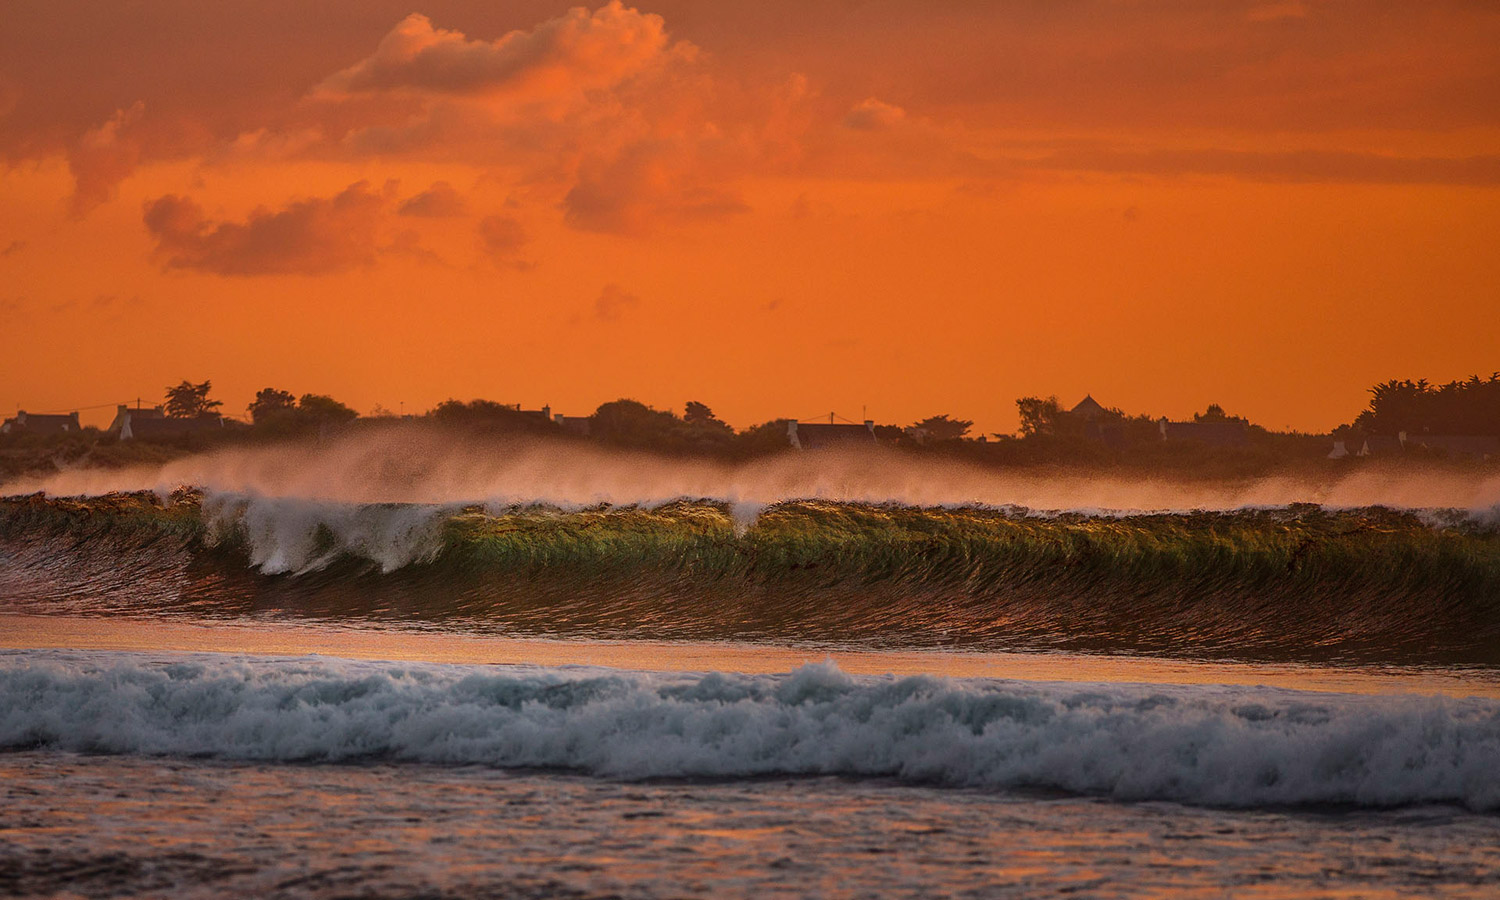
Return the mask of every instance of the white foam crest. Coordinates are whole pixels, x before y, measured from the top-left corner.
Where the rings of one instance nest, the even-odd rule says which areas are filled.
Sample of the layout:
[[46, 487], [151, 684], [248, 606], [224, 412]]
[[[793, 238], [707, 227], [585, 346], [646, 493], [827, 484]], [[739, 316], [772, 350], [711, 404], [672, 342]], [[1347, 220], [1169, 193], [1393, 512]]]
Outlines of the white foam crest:
[[547, 439], [486, 442], [421, 427], [394, 427], [357, 431], [329, 441], [231, 448], [172, 461], [163, 465], [112, 470], [80, 470], [9, 482], [3, 492], [94, 495], [115, 491], [170, 490], [185, 484], [211, 491], [369, 503], [494, 503], [505, 506], [541, 503], [567, 509], [607, 504], [652, 506], [679, 497], [714, 499], [746, 511], [788, 500], [808, 499], [929, 506], [1015, 506], [1044, 510], [1175, 511], [1262, 508], [1309, 502], [1336, 508], [1374, 506], [1492, 511], [1500, 501], [1500, 476], [1477, 471], [1383, 467], [1376, 462], [1333, 476], [1315, 466], [1304, 472], [1256, 479], [1178, 480], [1143, 478], [1137, 473], [992, 467], [874, 448], [864, 451], [787, 453], [737, 464], [613, 450], [598, 445]]
[[441, 522], [453, 509], [439, 505], [355, 504], [290, 497], [211, 493], [204, 496], [203, 511], [210, 546], [236, 537], [244, 539], [252, 566], [267, 574], [302, 573], [319, 570], [340, 557], [351, 557], [373, 561], [387, 574], [408, 564], [432, 560], [440, 550]]
[[560, 767], [611, 777], [741, 777], [819, 774], [892, 777], [940, 785], [1056, 789], [1128, 800], [1163, 800], [1238, 807], [1332, 803], [1382, 806], [1450, 802], [1478, 810], [1500, 810], [1500, 704], [1492, 700], [1323, 694], [1245, 687], [1076, 684], [849, 676], [828, 664], [807, 666], [782, 676], [660, 674], [578, 669], [510, 669], [319, 660], [202, 659], [33, 652], [0, 660], [0, 746], [279, 761], [381, 760], [511, 767]]

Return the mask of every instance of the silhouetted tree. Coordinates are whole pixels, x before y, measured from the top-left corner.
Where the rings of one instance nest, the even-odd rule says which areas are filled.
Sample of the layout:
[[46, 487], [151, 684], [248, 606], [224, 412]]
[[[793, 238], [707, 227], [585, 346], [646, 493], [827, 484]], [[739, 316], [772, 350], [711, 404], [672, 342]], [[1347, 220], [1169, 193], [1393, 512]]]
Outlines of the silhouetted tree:
[[165, 411], [167, 416], [175, 418], [193, 418], [212, 413], [222, 405], [222, 401], [210, 400], [208, 396], [211, 389], [211, 381], [207, 380], [197, 385], [185, 380], [178, 385], [166, 388], [165, 392], [166, 406]]
[[1371, 434], [1393, 436], [1403, 431], [1412, 433], [1491, 435], [1500, 434], [1500, 372], [1485, 379], [1476, 376], [1435, 387], [1425, 380], [1393, 380], [1376, 385], [1370, 389], [1370, 406], [1356, 417], [1353, 428]]
[[309, 394], [302, 395], [297, 404], [297, 416], [309, 423], [325, 427], [346, 424], [358, 418], [357, 411], [327, 395]]
[[677, 451], [689, 448], [693, 444], [685, 423], [670, 412], [656, 410], [638, 401], [626, 398], [601, 404], [591, 418], [590, 434], [605, 442], [625, 446], [666, 451]]
[[683, 421], [692, 426], [699, 427], [727, 427], [725, 423], [718, 419], [707, 405], [698, 401], [687, 401]]
[[264, 424], [274, 418], [285, 415], [296, 408], [296, 397], [289, 392], [267, 387], [257, 392], [254, 400], [246, 407], [255, 425]]
[[1058, 418], [1062, 413], [1058, 399], [1054, 396], [1049, 398], [1025, 397], [1020, 398], [1016, 401], [1020, 419], [1020, 431], [1023, 436], [1034, 436], [1054, 433]]
[[698, 446], [706, 447], [726, 444], [734, 439], [735, 433], [732, 427], [715, 416], [713, 412], [707, 405], [697, 401], [690, 401], [686, 404], [683, 421], [687, 428], [689, 438]]
[[950, 418], [946, 413], [926, 418], [914, 424], [913, 428], [925, 431], [929, 441], [944, 441], [961, 439], [969, 430], [974, 423], [970, 420], [961, 420]]
[[468, 431], [501, 434], [549, 434], [558, 431], [557, 424], [536, 411], [524, 411], [515, 406], [487, 400], [475, 400], [466, 402], [450, 399], [439, 404], [428, 414], [430, 418], [442, 424]]
[[358, 412], [330, 396], [307, 393], [298, 399], [290, 392], [267, 387], [257, 392], [255, 400], [247, 407], [257, 431], [269, 434], [289, 434], [315, 430], [322, 431], [349, 423], [358, 418]]
[[1227, 414], [1221, 405], [1215, 403], [1208, 406], [1203, 413], [1194, 413], [1193, 421], [1199, 423], [1239, 423], [1247, 426], [1251, 424], [1247, 418]]
[[737, 435], [735, 443], [742, 452], [748, 455], [758, 455], [779, 452], [790, 448], [789, 435], [790, 420], [783, 417], [748, 427]]

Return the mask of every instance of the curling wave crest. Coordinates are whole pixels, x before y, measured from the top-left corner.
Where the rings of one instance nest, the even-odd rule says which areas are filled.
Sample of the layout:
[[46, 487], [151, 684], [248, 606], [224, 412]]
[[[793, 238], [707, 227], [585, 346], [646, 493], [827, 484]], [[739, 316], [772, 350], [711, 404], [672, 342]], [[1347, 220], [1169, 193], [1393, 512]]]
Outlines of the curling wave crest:
[[251, 566], [266, 574], [303, 574], [321, 569], [344, 556], [372, 561], [385, 573], [436, 557], [441, 548], [441, 525], [444, 515], [456, 511], [453, 507], [407, 504], [345, 504], [299, 498], [212, 494], [203, 498], [202, 515], [208, 545], [214, 546], [239, 540], [245, 545]]
[[378, 761], [563, 768], [615, 778], [831, 775], [889, 778], [946, 786], [1052, 789], [1129, 800], [1164, 800], [1229, 807], [1318, 804], [1397, 805], [1451, 802], [1476, 810], [1500, 810], [1500, 702], [1317, 694], [1256, 688], [1067, 684], [850, 676], [825, 663], [778, 676], [650, 674], [586, 669], [504, 669], [306, 659], [199, 662], [194, 659], [57, 653], [0, 659], [0, 746], [127, 754], [184, 755], [263, 761]]

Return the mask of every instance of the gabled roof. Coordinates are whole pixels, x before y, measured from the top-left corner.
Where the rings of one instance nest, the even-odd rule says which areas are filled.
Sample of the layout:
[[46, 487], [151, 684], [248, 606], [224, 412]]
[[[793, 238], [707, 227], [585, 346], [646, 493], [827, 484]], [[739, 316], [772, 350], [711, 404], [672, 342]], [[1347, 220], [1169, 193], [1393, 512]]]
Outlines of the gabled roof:
[[815, 423], [803, 423], [791, 422], [789, 429], [789, 437], [792, 444], [805, 450], [823, 449], [831, 446], [868, 445], [875, 444], [876, 440], [872, 426], [867, 425]]
[[1087, 395], [1081, 401], [1070, 410], [1072, 414], [1081, 416], [1085, 418], [1094, 418], [1107, 412], [1103, 406], [1093, 399], [1091, 395]]
[[[209, 414], [192, 418], [132, 418], [129, 422], [129, 438], [138, 439], [147, 439], [180, 436], [223, 427], [223, 417], [215, 414]], [[128, 437], [122, 430], [122, 438]]]
[[159, 419], [164, 417], [164, 408], [160, 405], [149, 407], [131, 407], [125, 404], [121, 404], [117, 408], [116, 414], [108, 427], [109, 431], [121, 431], [127, 422], [138, 422], [144, 419], [153, 418]]
[[17, 431], [32, 434], [49, 435], [80, 431], [78, 412], [66, 414], [31, 414], [24, 411], [18, 411], [17, 416], [5, 420], [3, 428], [6, 432]]

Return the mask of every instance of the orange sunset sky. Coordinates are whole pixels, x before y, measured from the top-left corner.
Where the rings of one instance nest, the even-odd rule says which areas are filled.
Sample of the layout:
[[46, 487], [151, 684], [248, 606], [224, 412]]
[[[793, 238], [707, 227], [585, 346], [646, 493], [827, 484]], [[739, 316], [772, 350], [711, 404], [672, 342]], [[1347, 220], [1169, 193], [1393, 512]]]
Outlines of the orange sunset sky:
[[535, 0], [228, 0], [11, 0], [0, 35], [0, 410], [50, 411], [159, 395], [168, 383], [209, 378], [234, 415], [264, 386], [330, 394], [363, 411], [481, 397], [581, 414], [622, 395], [668, 409], [699, 398], [736, 426], [829, 410], [901, 424], [941, 411], [974, 419], [983, 431], [1013, 430], [1015, 397], [1040, 393], [1180, 417], [1215, 401], [1268, 427], [1325, 430], [1354, 417], [1370, 384], [1393, 377], [1455, 378], [1500, 368], [1500, 5], [1490, 0], [1235, 2], [1101, 0], [656, 2], [579, 7]]

